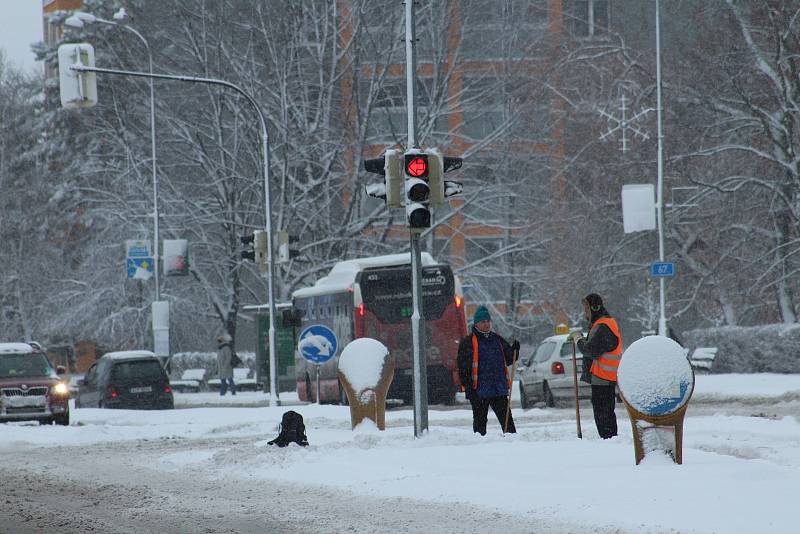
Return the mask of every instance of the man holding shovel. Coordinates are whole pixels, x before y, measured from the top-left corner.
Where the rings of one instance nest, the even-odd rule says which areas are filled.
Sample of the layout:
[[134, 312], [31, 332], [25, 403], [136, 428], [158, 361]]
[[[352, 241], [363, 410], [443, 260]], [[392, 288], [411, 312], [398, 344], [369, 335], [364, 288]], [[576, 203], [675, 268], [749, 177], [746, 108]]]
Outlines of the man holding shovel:
[[512, 365], [518, 356], [520, 342], [516, 341], [510, 345], [503, 337], [492, 331], [490, 314], [486, 306], [480, 306], [476, 309], [473, 319], [473, 326], [471, 334], [460, 341], [457, 358], [461, 383], [471, 404], [473, 413], [473, 431], [485, 436], [489, 406], [494, 411], [504, 433], [515, 433], [516, 429], [510, 411], [510, 383], [507, 366]]
[[589, 332], [586, 338], [579, 337], [575, 339], [577, 348], [583, 355], [584, 370], [580, 380], [591, 384], [591, 399], [596, 427], [601, 438], [608, 439], [617, 435], [617, 422], [615, 412], [615, 393], [617, 378], [617, 371], [622, 355], [622, 341], [619, 326], [606, 309], [601, 297], [595, 293], [591, 293], [582, 299], [585, 319], [590, 323]]

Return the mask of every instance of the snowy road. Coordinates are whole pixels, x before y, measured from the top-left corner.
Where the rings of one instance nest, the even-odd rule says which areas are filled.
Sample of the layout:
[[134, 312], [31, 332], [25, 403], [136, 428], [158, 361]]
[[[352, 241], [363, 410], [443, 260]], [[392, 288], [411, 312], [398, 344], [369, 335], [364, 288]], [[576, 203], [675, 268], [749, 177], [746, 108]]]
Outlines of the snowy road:
[[148, 532], [203, 533], [241, 532], [264, 533], [360, 532], [430, 532], [429, 526], [435, 524], [453, 532], [461, 531], [466, 523], [475, 525], [475, 532], [489, 532], [498, 527], [505, 532], [529, 532], [530, 525], [518, 516], [486, 511], [465, 505], [446, 505], [403, 499], [382, 499], [351, 495], [325, 488], [224, 476], [224, 469], [200, 472], [190, 469], [166, 472], [152, 466], [158, 457], [175, 454], [210, 455], [223, 447], [246, 454], [252, 449], [255, 439], [219, 440], [192, 441], [167, 439], [146, 442], [124, 447], [109, 444], [87, 448], [71, 447], [40, 448], [18, 454], [4, 454], [4, 466], [0, 471], [4, 495], [0, 512], [0, 531], [11, 533], [45, 532], [55, 530], [63, 532], [134, 533]]
[[797, 532], [788, 498], [800, 489], [800, 375], [698, 379], [698, 390], [687, 416], [683, 466], [676, 466], [662, 455], [648, 456], [640, 466], [634, 466], [629, 422], [620, 404], [617, 410], [621, 435], [608, 443], [597, 438], [588, 404], [582, 406], [584, 440], [575, 439], [574, 409], [515, 409], [519, 434], [503, 437], [494, 420], [485, 439], [471, 434], [471, 414], [466, 406], [430, 410], [430, 435], [414, 441], [412, 414], [408, 408], [390, 410], [385, 433], [370, 429], [350, 430], [348, 408], [335, 406], [291, 406], [306, 417], [310, 447], [269, 447], [285, 407], [266, 407], [260, 394], [240, 395], [237, 399], [187, 394], [176, 399], [187, 409], [158, 412], [76, 409], [71, 427], [44, 427], [20, 423], [0, 426], [0, 532], [211, 532], [364, 532], [548, 532], [682, 533]]
[[[583, 529], [570, 521], [542, 520], [468, 504], [428, 502], [406, 498], [376, 498], [323, 486], [265, 481], [227, 472], [238, 471], [247, 455], [259, 454], [261, 437], [186, 439], [163, 436], [155, 439], [93, 444], [89, 446], [61, 446], [13, 447], [13, 442], [0, 450], [4, 460], [0, 468], [0, 532], [19, 533], [58, 531], [74, 533], [157, 533], [280, 533], [469, 532], [482, 533], [575, 532]], [[40, 428], [31, 425], [30, 432], [51, 431], [58, 427]], [[609, 528], [597, 532], [618, 532]]]

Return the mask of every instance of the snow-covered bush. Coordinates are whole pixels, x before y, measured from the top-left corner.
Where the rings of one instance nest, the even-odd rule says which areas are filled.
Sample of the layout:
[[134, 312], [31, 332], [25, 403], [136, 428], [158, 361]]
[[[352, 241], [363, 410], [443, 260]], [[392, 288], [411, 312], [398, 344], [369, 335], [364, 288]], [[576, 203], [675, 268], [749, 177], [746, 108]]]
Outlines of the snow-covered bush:
[[718, 351], [711, 372], [715, 373], [800, 373], [800, 324], [775, 324], [750, 327], [720, 327], [690, 330], [682, 334], [685, 346], [691, 350], [697, 347], [717, 347]]
[[[181, 352], [173, 355], [171, 361], [171, 371], [170, 373], [172, 377], [179, 378], [185, 369], [207, 369], [206, 377], [215, 378], [217, 371], [217, 365], [216, 352]], [[256, 367], [256, 356], [254, 352], [241, 352], [237, 351], [237, 355], [241, 358], [245, 366], [254, 371]]]

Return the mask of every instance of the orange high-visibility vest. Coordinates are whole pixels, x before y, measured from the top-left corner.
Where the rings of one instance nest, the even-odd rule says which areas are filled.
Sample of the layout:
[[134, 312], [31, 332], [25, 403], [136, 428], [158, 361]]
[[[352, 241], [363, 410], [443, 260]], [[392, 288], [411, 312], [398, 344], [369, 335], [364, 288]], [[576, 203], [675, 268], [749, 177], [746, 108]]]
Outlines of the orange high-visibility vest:
[[617, 382], [617, 370], [621, 359], [622, 351], [622, 343], [620, 331], [616, 321], [610, 317], [601, 317], [593, 325], [593, 329], [602, 324], [606, 325], [617, 338], [618, 342], [617, 346], [612, 350], [601, 355], [594, 361], [591, 367], [591, 374], [605, 380]]

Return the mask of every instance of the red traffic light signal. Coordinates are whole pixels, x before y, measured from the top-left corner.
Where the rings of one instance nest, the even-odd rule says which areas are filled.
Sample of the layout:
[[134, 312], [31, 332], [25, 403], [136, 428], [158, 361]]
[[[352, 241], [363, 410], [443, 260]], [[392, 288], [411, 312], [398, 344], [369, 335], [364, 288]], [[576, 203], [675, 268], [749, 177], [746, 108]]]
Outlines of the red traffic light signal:
[[416, 178], [427, 178], [429, 170], [428, 163], [428, 158], [427, 154], [405, 154], [405, 173], [409, 176]]

